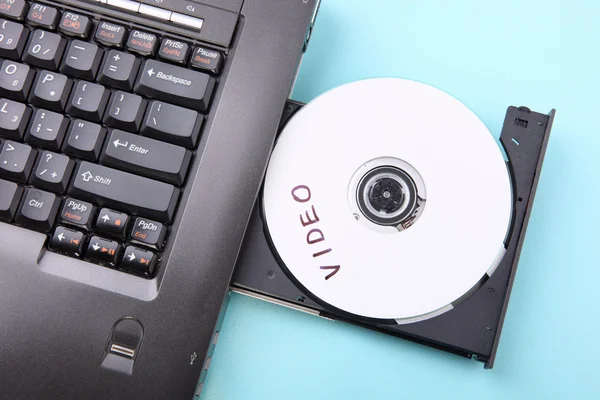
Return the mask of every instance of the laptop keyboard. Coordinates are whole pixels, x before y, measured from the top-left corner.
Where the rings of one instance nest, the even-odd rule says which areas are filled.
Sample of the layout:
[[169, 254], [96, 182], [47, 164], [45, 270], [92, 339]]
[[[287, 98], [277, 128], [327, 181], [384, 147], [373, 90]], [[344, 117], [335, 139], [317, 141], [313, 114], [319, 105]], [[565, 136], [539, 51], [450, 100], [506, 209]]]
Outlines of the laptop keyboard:
[[180, 196], [188, 175], [223, 60], [221, 52], [155, 32], [79, 12], [22, 0], [0, 0], [0, 220], [48, 234], [48, 250], [150, 278], [156, 273]]

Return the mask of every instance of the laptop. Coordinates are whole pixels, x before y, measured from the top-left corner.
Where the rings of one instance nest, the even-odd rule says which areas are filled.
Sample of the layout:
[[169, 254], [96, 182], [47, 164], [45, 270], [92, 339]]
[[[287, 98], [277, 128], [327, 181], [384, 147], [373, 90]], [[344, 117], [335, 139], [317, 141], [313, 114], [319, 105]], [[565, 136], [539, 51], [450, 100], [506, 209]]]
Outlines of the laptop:
[[0, 399], [190, 399], [199, 394], [217, 340], [232, 272], [288, 95], [291, 90], [318, 8], [317, 0], [60, 0], [56, 1], [0, 0], [0, 244]]

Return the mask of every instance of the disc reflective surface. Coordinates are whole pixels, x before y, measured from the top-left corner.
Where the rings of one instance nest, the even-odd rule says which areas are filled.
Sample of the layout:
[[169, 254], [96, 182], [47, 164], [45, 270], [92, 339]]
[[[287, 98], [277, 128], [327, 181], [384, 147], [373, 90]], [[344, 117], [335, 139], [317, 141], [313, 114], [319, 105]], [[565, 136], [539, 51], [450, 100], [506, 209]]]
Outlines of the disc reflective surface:
[[[502, 248], [511, 218], [511, 184], [503, 156], [493, 137], [481, 121], [462, 103], [438, 89], [413, 81], [397, 79], [377, 79], [356, 82], [335, 89], [310, 102], [290, 120], [278, 140], [268, 168], [263, 195], [264, 218], [273, 245], [288, 271], [313, 296], [339, 309], [362, 317], [400, 320], [431, 316], [448, 306], [466, 293], [483, 278]], [[410, 191], [399, 192], [410, 179], [391, 183], [389, 174], [372, 184], [369, 196], [380, 196], [374, 204], [380, 214], [388, 208], [399, 211], [403, 201], [420, 186], [426, 197], [421, 213], [412, 226], [405, 229], [375, 224], [359, 212], [354, 201], [359, 179], [381, 163], [393, 165], [415, 179]]]

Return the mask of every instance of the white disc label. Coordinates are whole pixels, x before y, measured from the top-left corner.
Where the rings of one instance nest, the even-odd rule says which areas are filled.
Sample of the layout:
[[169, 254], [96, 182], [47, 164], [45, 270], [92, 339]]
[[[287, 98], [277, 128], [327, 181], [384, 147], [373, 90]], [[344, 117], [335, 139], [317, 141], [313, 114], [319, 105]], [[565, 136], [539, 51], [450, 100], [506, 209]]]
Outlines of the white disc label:
[[435, 315], [465, 294], [485, 276], [501, 249], [510, 224], [512, 205], [511, 183], [504, 158], [496, 142], [484, 124], [462, 103], [438, 89], [413, 81], [397, 79], [376, 79], [357, 82], [334, 89], [309, 103], [291, 119], [280, 135], [268, 167], [263, 194], [264, 219], [273, 245], [288, 271], [313, 296], [325, 303], [352, 314], [369, 318], [407, 320]]

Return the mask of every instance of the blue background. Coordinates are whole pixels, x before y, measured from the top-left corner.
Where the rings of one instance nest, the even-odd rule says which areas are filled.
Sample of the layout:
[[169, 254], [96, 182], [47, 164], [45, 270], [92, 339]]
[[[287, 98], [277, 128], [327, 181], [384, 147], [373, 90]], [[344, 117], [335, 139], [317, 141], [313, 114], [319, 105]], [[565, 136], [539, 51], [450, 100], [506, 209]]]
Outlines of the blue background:
[[[532, 399], [600, 398], [598, 370], [600, 326], [598, 271], [600, 267], [600, 99], [600, 5], [598, 1], [518, 0], [486, 1], [380, 0], [324, 0], [293, 97], [305, 102], [340, 84], [371, 77], [406, 77], [429, 83], [451, 93], [475, 111], [497, 138], [507, 105], [525, 105], [542, 113], [556, 107], [557, 114], [494, 369], [485, 371], [480, 363], [339, 322], [328, 321], [256, 300], [233, 294], [202, 397], [206, 400], [251, 399], [394, 399], [439, 398]], [[357, 109], [368, 99], [357, 99]]]

